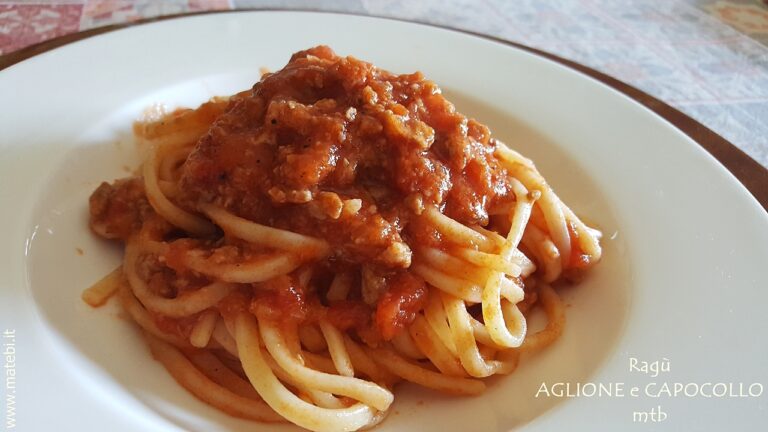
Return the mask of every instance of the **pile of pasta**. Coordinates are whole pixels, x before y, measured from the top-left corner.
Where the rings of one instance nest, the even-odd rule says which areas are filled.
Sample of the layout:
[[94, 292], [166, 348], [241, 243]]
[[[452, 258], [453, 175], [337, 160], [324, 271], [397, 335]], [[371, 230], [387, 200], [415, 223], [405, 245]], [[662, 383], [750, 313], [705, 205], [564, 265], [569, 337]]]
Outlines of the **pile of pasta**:
[[[547, 347], [561, 335], [565, 322], [563, 303], [551, 285], [573, 268], [583, 270], [600, 260], [599, 232], [585, 225], [556, 195], [530, 161], [502, 144], [496, 147], [495, 156], [510, 175], [515, 199], [511, 205], [492, 211], [508, 217], [503, 231], [465, 225], [444, 215], [438, 208], [426, 206], [419, 217], [436, 229], [451, 248], [416, 247], [409, 271], [427, 282], [427, 301], [406, 329], [390, 340], [373, 345], [321, 318], [297, 326], [266, 309], [247, 309], [237, 287], [292, 276], [302, 285], [311, 283], [314, 264], [328, 257], [331, 246], [322, 239], [253, 222], [214, 205], [203, 206], [200, 213], [187, 212], [173, 201], [179, 192], [179, 169], [204, 133], [229, 104], [226, 98], [217, 98], [194, 110], [178, 110], [162, 118], [136, 124], [135, 129], [145, 156], [140, 178], [148, 204], [142, 226], [126, 240], [123, 265], [82, 294], [88, 305], [99, 306], [116, 292], [122, 306], [142, 330], [153, 354], [182, 386], [201, 400], [232, 415], [262, 422], [288, 421], [314, 431], [351, 431], [373, 426], [382, 420], [393, 402], [395, 384], [406, 380], [437, 391], [459, 395], [478, 395], [487, 387], [481, 378], [514, 372], [521, 357]], [[223, 257], [193, 246], [173, 259], [206, 284], [168, 297], [151, 271], [167, 264], [170, 232], [173, 237], [208, 238], [222, 234], [267, 252], [247, 257]], [[356, 288], [348, 272], [336, 274], [325, 296], [327, 301], [342, 301]], [[528, 330], [526, 317], [536, 308], [542, 308], [548, 320], [545, 327], [535, 332]]]

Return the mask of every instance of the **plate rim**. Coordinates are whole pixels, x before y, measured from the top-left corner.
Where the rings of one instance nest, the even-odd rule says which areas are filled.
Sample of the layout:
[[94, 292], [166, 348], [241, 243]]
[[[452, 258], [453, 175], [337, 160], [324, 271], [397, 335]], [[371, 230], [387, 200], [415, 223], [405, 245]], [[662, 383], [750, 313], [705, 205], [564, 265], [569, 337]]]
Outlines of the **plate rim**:
[[473, 31], [446, 25], [364, 13], [331, 11], [308, 8], [279, 8], [271, 7], [261, 8], [257, 7], [227, 10], [214, 10], [180, 13], [147, 18], [130, 22], [113, 24], [80, 31], [56, 37], [0, 56], [0, 72], [16, 64], [66, 45], [106, 33], [156, 22], [203, 15], [263, 12], [295, 12], [322, 13], [373, 18], [418, 24], [474, 36], [519, 49], [566, 67], [589, 77], [615, 90], [643, 106], [662, 118], [690, 138], [726, 168], [761, 206], [768, 214], [768, 167], [763, 166], [734, 144], [706, 126], [678, 109], [638, 88], [607, 74], [580, 63], [528, 45]]

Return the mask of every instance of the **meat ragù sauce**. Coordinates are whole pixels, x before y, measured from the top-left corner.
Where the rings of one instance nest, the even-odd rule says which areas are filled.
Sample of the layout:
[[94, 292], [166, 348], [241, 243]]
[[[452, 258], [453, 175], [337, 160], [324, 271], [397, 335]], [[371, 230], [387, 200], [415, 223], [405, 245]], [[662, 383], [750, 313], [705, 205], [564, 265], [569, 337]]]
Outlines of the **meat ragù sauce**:
[[[389, 340], [410, 323], [427, 300], [426, 282], [406, 270], [411, 266], [413, 248], [420, 245], [440, 246], [440, 234], [418, 217], [426, 207], [434, 207], [464, 225], [488, 226], [490, 209], [514, 201], [508, 174], [493, 155], [497, 144], [486, 126], [457, 112], [436, 84], [419, 73], [396, 75], [351, 57], [339, 57], [328, 47], [320, 46], [294, 54], [284, 69], [265, 75], [251, 90], [232, 97], [226, 110], [219, 115], [180, 168], [179, 194], [173, 200], [188, 212], [199, 213], [203, 205], [214, 204], [247, 220], [324, 239], [331, 247], [331, 256], [315, 265], [310, 285], [302, 288], [294, 274], [242, 289], [223, 304], [255, 311], [263, 307], [297, 322], [325, 318], [343, 329], [357, 329], [363, 338]], [[95, 232], [106, 237], [126, 240], [145, 220], [152, 218], [140, 181], [126, 180], [100, 187], [91, 198], [91, 225]], [[183, 273], [178, 257], [190, 248], [234, 248], [233, 256], [248, 256], [248, 246], [222, 235], [217, 238], [174, 240], [157, 265], [167, 271]], [[354, 288], [343, 302], [328, 302], [323, 296], [336, 272], [350, 272]], [[362, 285], [378, 287], [375, 293], [363, 292]]]
[[444, 98], [438, 86], [418, 73], [397, 76], [351, 57], [339, 57], [323, 46], [296, 53], [282, 70], [265, 76], [248, 95], [238, 100], [216, 122], [185, 163], [182, 184], [191, 208], [201, 199], [214, 202], [247, 219], [327, 239], [333, 245], [336, 256], [350, 262], [374, 262], [385, 267], [408, 267], [409, 261], [392, 249], [395, 243], [407, 242], [409, 217], [421, 206], [433, 204], [444, 209], [445, 214], [465, 224], [487, 224], [489, 207], [508, 196], [507, 174], [492, 155], [495, 147], [487, 127], [456, 112], [454, 106]]

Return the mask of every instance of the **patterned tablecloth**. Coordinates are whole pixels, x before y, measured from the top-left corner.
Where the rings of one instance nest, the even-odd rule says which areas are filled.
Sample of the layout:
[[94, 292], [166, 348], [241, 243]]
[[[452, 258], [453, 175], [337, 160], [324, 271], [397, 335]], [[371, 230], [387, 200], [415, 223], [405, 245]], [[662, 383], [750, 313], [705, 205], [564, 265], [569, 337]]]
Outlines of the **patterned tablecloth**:
[[334, 0], [325, 2], [308, 0], [178, 0], [168, 1], [126, 0], [0, 1], [0, 55], [52, 38], [85, 29], [155, 16], [205, 10], [260, 7], [328, 10], [394, 17], [461, 28], [536, 47], [590, 66], [627, 82], [676, 107], [728, 139], [768, 168], [768, 7], [763, 0], [428, 0]]

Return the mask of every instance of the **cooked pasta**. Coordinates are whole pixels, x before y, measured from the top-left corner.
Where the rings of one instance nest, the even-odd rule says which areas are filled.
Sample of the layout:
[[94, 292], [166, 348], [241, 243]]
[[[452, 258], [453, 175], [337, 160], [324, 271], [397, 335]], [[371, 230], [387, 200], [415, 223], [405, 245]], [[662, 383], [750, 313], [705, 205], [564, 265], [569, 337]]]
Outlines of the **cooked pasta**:
[[[420, 74], [394, 75], [351, 57], [340, 57], [323, 46], [296, 53], [282, 70], [265, 76], [250, 91], [212, 100], [195, 109], [179, 109], [159, 119], [137, 122], [134, 130], [146, 154], [140, 175], [100, 185], [90, 198], [90, 226], [100, 236], [125, 242], [123, 265], [82, 294], [87, 303], [99, 307], [116, 291], [123, 307], [143, 331], [153, 354], [181, 385], [203, 401], [234, 416], [264, 422], [287, 421], [314, 431], [354, 431], [381, 423], [393, 402], [395, 385], [403, 380], [446, 393], [475, 396], [486, 388], [485, 377], [514, 372], [522, 356], [542, 350], [559, 337], [565, 325], [564, 307], [552, 284], [594, 265], [600, 258], [599, 232], [585, 225], [556, 195], [532, 162], [493, 138], [486, 126], [457, 112], [435, 85]], [[544, 330], [530, 331], [526, 316], [541, 307], [549, 320]]]

